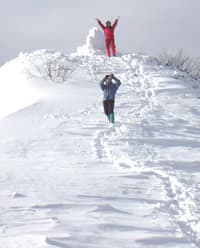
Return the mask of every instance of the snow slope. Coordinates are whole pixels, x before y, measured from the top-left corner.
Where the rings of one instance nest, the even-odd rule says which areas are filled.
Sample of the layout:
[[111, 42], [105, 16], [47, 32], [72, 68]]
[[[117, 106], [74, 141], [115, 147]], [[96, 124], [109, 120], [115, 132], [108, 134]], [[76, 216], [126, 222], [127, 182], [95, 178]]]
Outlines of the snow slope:
[[35, 91], [31, 84], [27, 82], [27, 78], [23, 72], [23, 64], [22, 64], [20, 59], [18, 58], [14, 60], [9, 62], [2, 67], [0, 69], [0, 118], [7, 116], [7, 115], [31, 105], [36, 102], [37, 102], [40, 97], [40, 93]]
[[[46, 94], [42, 94], [27, 107], [5, 118], [0, 120], [0, 248], [47, 248], [52, 247], [69, 248], [114, 248], [153, 248], [157, 247], [168, 248], [185, 248], [200, 247], [200, 225], [199, 188], [200, 170], [199, 166], [200, 152], [199, 101], [195, 87], [196, 82], [189, 79], [175, 79], [173, 70], [159, 66], [153, 58], [143, 55], [130, 54], [119, 57], [107, 58], [102, 55], [85, 56], [72, 55], [76, 68], [65, 84], [42, 84]], [[98, 85], [101, 78], [108, 72], [112, 72], [123, 81], [116, 98], [116, 125], [108, 125], [102, 109], [102, 93]], [[39, 85], [36, 92], [40, 92]]]

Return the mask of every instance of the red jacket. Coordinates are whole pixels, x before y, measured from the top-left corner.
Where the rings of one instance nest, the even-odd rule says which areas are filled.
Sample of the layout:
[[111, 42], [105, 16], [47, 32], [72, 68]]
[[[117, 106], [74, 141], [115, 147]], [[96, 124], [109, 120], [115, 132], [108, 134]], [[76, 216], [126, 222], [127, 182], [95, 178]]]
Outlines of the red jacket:
[[111, 27], [108, 27], [104, 26], [100, 20], [98, 20], [98, 23], [104, 32], [105, 40], [110, 40], [114, 39], [114, 32], [116, 25], [117, 27], [118, 19], [116, 19], [114, 23]]

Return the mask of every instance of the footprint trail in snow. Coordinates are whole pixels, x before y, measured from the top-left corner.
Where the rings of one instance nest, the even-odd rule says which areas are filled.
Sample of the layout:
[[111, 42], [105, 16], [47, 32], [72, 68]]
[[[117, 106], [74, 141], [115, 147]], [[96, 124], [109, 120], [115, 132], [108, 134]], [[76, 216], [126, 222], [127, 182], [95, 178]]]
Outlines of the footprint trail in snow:
[[37, 116], [40, 111], [43, 118], [34, 134], [26, 134], [22, 133], [15, 138], [2, 136], [0, 147], [2, 155], [1, 160], [1, 166], [2, 174], [0, 178], [1, 191], [0, 240], [4, 247], [12, 248], [17, 247], [68, 247], [72, 248], [85, 247], [127, 248], [160, 247], [164, 248], [174, 247], [181, 248], [200, 247], [200, 231], [199, 182], [200, 176], [199, 161], [200, 157], [198, 100], [195, 96], [194, 90], [187, 80], [183, 81], [174, 79], [172, 70], [160, 67], [155, 60], [147, 56], [132, 54], [108, 59], [104, 56], [82, 57], [74, 59], [78, 69], [72, 73], [72, 80], [76, 78], [78, 71], [86, 75], [87, 79], [97, 84], [92, 93], [100, 91], [98, 84], [99, 80], [106, 74], [112, 72], [123, 81], [116, 98], [116, 125], [109, 125], [103, 113], [101, 101], [88, 104], [82, 110], [70, 111], [59, 111], [54, 109], [54, 103], [42, 102], [30, 109], [15, 115], [19, 117], [18, 122], [27, 124], [33, 121], [33, 116]]

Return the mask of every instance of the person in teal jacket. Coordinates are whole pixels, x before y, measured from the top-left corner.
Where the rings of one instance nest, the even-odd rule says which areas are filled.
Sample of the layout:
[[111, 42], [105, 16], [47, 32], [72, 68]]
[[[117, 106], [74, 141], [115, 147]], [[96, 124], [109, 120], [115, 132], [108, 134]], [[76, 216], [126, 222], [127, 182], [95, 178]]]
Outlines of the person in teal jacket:
[[[121, 84], [121, 81], [112, 74], [110, 75], [106, 75], [100, 83], [100, 86], [103, 92], [103, 102], [104, 112], [110, 122], [114, 124], [115, 121], [114, 116], [114, 110], [115, 96], [117, 91]], [[113, 84], [113, 79], [116, 82], [114, 83]]]

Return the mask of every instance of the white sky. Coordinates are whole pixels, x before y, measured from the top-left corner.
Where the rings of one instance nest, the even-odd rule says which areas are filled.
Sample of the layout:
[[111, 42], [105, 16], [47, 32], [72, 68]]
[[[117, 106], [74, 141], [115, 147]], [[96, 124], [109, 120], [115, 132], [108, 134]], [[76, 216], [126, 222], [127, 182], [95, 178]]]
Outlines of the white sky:
[[122, 52], [144, 52], [150, 54], [157, 54], [164, 49], [174, 52], [182, 47], [187, 55], [199, 56], [200, 32], [199, 24], [200, 22], [200, 0], [100, 0], [17, 0], [0, 0], [0, 14], [1, 18], [0, 27], [0, 64], [17, 56], [20, 51], [32, 51], [43, 48], [50, 48], [68, 53], [76, 51], [76, 47], [85, 43], [85, 39], [89, 29], [97, 25], [94, 17], [98, 17], [104, 21], [108, 19], [112, 20], [120, 14], [121, 18], [119, 24], [116, 30], [116, 41], [118, 50]]

